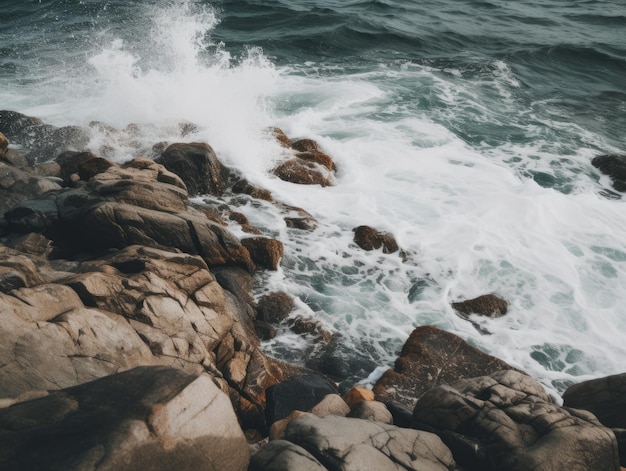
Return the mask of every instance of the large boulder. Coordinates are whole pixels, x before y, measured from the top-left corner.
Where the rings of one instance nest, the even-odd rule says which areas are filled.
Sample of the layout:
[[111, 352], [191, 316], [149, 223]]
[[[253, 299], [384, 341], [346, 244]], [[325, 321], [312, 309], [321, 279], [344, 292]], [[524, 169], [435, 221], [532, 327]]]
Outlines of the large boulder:
[[195, 376], [176, 369], [164, 367], [141, 367], [68, 389], [52, 392], [48, 396], [19, 404], [0, 410], [0, 468], [7, 471], [46, 469], [110, 471], [153, 469], [178, 471], [206, 469], [218, 469], [228, 471], [243, 471], [247, 469], [249, 458], [248, 447], [227, 395], [220, 391], [208, 375]]
[[553, 403], [540, 384], [525, 374], [512, 370], [503, 370], [487, 376], [461, 380], [452, 384], [439, 386], [425, 393], [415, 406], [413, 417], [417, 427], [437, 433], [451, 449], [457, 462], [466, 470], [550, 471], [556, 469], [587, 470], [619, 470], [617, 443], [613, 432], [600, 424], [592, 414], [574, 409], [560, 407]]
[[54, 193], [60, 190], [61, 186], [56, 182], [48, 178], [35, 176], [15, 167], [0, 161], [0, 220], [7, 211], [16, 205], [25, 201], [45, 195]]
[[563, 404], [567, 407], [585, 410], [593, 413], [602, 424], [613, 429], [618, 442], [621, 466], [626, 466], [626, 374], [618, 374], [579, 383], [568, 388], [563, 395]]
[[204, 194], [209, 194], [218, 196], [222, 195], [226, 187], [225, 180], [228, 171], [221, 163], [210, 146], [205, 143], [176, 143], [169, 146], [156, 161], [182, 178], [190, 195], [194, 196]]
[[272, 440], [251, 457], [249, 471], [327, 471], [328, 468], [324, 467], [316, 458], [303, 448], [288, 441], [284, 440]]
[[409, 429], [404, 429], [390, 425], [358, 419], [332, 416], [318, 417], [307, 415], [292, 421], [287, 427], [284, 439], [303, 448], [330, 471], [347, 471], [378, 470], [383, 471], [412, 470], [447, 471], [458, 470], [450, 451], [435, 434]]
[[323, 377], [316, 374], [310, 374], [293, 378], [270, 387], [266, 392], [266, 420], [268, 427], [275, 422], [289, 416], [294, 410], [305, 411], [309, 411], [320, 402], [328, 395], [337, 393], [336, 387]]
[[460, 379], [486, 375], [504, 369], [511, 369], [511, 366], [499, 359], [485, 353], [470, 345], [458, 336], [432, 326], [421, 326], [414, 330], [405, 343], [393, 369], [387, 370], [377, 382], [373, 389], [377, 399], [383, 402], [397, 402], [411, 408], [424, 393], [438, 385], [453, 383]]
[[592, 161], [592, 165], [599, 169], [603, 173], [609, 176], [612, 180], [614, 189], [621, 192], [626, 192], [626, 155], [614, 154], [596, 156]]
[[249, 252], [253, 262], [259, 266], [271, 270], [277, 270], [284, 251], [284, 247], [283, 243], [275, 239], [264, 237], [252, 237], [242, 239], [241, 243]]
[[277, 324], [287, 317], [293, 310], [295, 306], [294, 302], [291, 296], [284, 292], [271, 292], [261, 297], [258, 302], [257, 311], [258, 319], [270, 323]]

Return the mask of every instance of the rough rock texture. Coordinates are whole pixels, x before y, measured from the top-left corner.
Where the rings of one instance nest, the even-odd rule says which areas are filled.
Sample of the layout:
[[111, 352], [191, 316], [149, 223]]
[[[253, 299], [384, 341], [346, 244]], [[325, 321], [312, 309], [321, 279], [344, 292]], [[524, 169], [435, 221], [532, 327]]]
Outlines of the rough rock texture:
[[626, 374], [619, 374], [582, 382], [572, 386], [565, 391], [563, 395], [563, 404], [567, 407], [586, 410], [594, 414], [601, 423], [608, 427], [626, 429]]
[[466, 470], [550, 471], [556, 469], [581, 470], [619, 470], [618, 456], [616, 439], [611, 430], [602, 426], [592, 414], [578, 410], [560, 407], [554, 404], [539, 383], [523, 373], [512, 370], [504, 370], [491, 375], [462, 380], [451, 385], [439, 386], [423, 395], [414, 408], [413, 417], [420, 427], [426, 427], [440, 435], [452, 451], [458, 463]]
[[257, 315], [260, 320], [271, 323], [279, 323], [288, 316], [294, 310], [294, 302], [291, 296], [284, 292], [272, 292], [261, 297], [258, 302], [257, 311]]
[[253, 237], [251, 238], [245, 238], [241, 240], [241, 244], [247, 249], [253, 262], [259, 266], [271, 270], [277, 270], [284, 251], [284, 244], [278, 240], [265, 237]]
[[293, 410], [308, 411], [319, 403], [327, 394], [337, 394], [336, 388], [320, 375], [306, 375], [290, 379], [270, 387], [266, 392], [266, 420], [268, 427], [276, 421], [286, 418]]
[[9, 142], [5, 135], [4, 134], [0, 132], [0, 159], [3, 159], [5, 155], [8, 148]]
[[65, 151], [58, 155], [54, 160], [60, 167], [59, 177], [63, 179], [64, 184], [68, 185], [72, 182], [71, 177], [79, 172], [79, 166], [84, 163], [97, 157], [92, 152], [85, 152]]
[[290, 143], [291, 148], [300, 152], [321, 152], [321, 149], [317, 141], [307, 138], [302, 139], [294, 140]]
[[0, 219], [10, 209], [17, 204], [31, 199], [40, 197], [50, 192], [54, 192], [61, 189], [59, 184], [48, 178], [35, 176], [13, 166], [0, 162]]
[[153, 469], [178, 471], [203, 469], [246, 470], [249, 459], [245, 438], [227, 396], [219, 390], [208, 375], [195, 376], [168, 367], [141, 367], [68, 389], [52, 392], [48, 396], [19, 404], [0, 410], [0, 468], [7, 471], [47, 469], [92, 471]]
[[2, 110], [0, 113], [0, 130], [9, 140], [14, 140], [23, 134], [26, 129], [32, 126], [42, 125], [43, 123], [40, 119], [22, 114], [14, 111]]
[[354, 242], [363, 249], [369, 251], [378, 249], [382, 247], [383, 253], [393, 253], [399, 250], [398, 244], [397, 243], [392, 235], [388, 233], [382, 232], [368, 226], [359, 226], [353, 230], [354, 234]]
[[299, 152], [295, 154], [296, 158], [309, 162], [313, 162], [318, 164], [326, 168], [327, 170], [332, 171], [334, 170], [334, 163], [332, 158], [327, 154], [320, 152], [312, 151], [307, 152]]
[[315, 162], [309, 161], [295, 157], [278, 165], [274, 170], [274, 174], [281, 179], [292, 183], [310, 185], [319, 185], [323, 187], [334, 185], [334, 178], [332, 172], [325, 167]]
[[310, 412], [316, 416], [321, 417], [329, 415], [340, 416], [344, 417], [350, 413], [350, 408], [341, 397], [339, 394], [327, 394], [320, 402], [310, 409]]
[[248, 252], [234, 235], [221, 225], [210, 220], [204, 215], [187, 207], [187, 193], [181, 180], [162, 166], [146, 159], [136, 159], [122, 168], [113, 166], [91, 178], [87, 186], [61, 192], [43, 194], [37, 199], [22, 202], [5, 214], [9, 229], [17, 233], [41, 232], [55, 242], [60, 249], [71, 252], [81, 251], [95, 253], [114, 248], [119, 249], [133, 244], [180, 250], [187, 253], [200, 255], [210, 266], [223, 265], [233, 265], [252, 270], [254, 266]]
[[452, 306], [455, 310], [464, 315], [477, 314], [484, 316], [495, 318], [500, 317], [505, 315], [508, 309], [508, 302], [494, 294], [486, 294], [473, 299], [452, 303]]
[[330, 471], [394, 470], [445, 471], [458, 470], [450, 452], [436, 435], [427, 432], [409, 429], [402, 429], [394, 426], [357, 419], [331, 416], [317, 417], [306, 416], [292, 421], [287, 427], [285, 439], [305, 449]]
[[226, 187], [225, 180], [227, 172], [225, 168], [218, 159], [211, 147], [205, 143], [177, 143], [169, 146], [165, 151], [156, 161], [182, 178], [190, 195], [210, 194], [218, 196], [222, 195]]
[[263, 200], [268, 201], [273, 201], [272, 193], [268, 190], [261, 188], [250, 183], [247, 180], [243, 179], [233, 185], [232, 189], [233, 193], [240, 194], [246, 194], [254, 198]]
[[614, 189], [621, 192], [626, 192], [626, 155], [612, 154], [607, 155], [596, 156], [592, 161], [592, 165], [599, 169], [603, 173], [611, 177]]
[[508, 364], [473, 347], [455, 335], [432, 326], [423, 326], [415, 329], [405, 343], [393, 369], [386, 371], [373, 388], [376, 398], [383, 402], [394, 401], [412, 408], [417, 400], [427, 391], [438, 385], [455, 382], [460, 379], [486, 375], [504, 369], [512, 369]]
[[317, 461], [314, 456], [309, 453], [303, 448], [288, 441], [284, 440], [273, 440], [252, 456], [248, 471], [327, 471], [327, 468]]

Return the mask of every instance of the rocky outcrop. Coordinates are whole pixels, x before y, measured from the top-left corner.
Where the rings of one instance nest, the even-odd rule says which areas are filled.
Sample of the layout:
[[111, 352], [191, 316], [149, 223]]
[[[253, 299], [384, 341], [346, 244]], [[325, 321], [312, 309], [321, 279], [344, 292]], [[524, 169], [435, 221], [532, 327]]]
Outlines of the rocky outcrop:
[[45, 397], [25, 402], [0, 410], [0, 468], [7, 471], [46, 469], [116, 471], [145, 469], [176, 470], [218, 469], [231, 471], [246, 470], [249, 458], [246, 442], [227, 395], [222, 392], [208, 375], [191, 375], [178, 369], [163, 367], [141, 367], [78, 386], [50, 393]]
[[626, 374], [618, 374], [579, 383], [572, 386], [563, 393], [563, 405], [569, 408], [581, 409], [593, 413], [603, 425], [612, 429], [616, 436], [618, 444], [621, 466], [626, 466]]
[[247, 250], [254, 263], [263, 268], [271, 270], [277, 270], [284, 251], [284, 247], [283, 243], [275, 239], [264, 237], [241, 238], [241, 243]]
[[263, 321], [276, 324], [280, 322], [288, 316], [293, 310], [295, 305], [291, 296], [284, 292], [272, 292], [261, 297], [258, 302], [257, 311], [257, 318]]
[[46, 195], [60, 190], [61, 186], [53, 180], [43, 177], [39, 177], [8, 164], [0, 161], [0, 219], [10, 209], [19, 203]]
[[327, 471], [327, 468], [322, 465], [316, 458], [303, 448], [295, 444], [285, 440], [273, 440], [256, 453], [252, 457], [248, 471]]
[[[282, 442], [273, 446], [259, 457], [253, 457], [252, 461], [254, 468], [259, 470], [278, 469], [308, 469], [306, 468], [274, 468], [273, 462], [286, 460], [282, 453], [298, 454], [301, 449], [307, 450], [298, 461], [313, 469], [325, 469], [330, 471], [393, 470], [403, 469], [412, 470], [453, 471], [458, 469], [450, 452], [436, 435], [422, 431], [401, 428], [390, 425], [358, 419], [332, 416], [318, 417], [308, 415], [292, 421], [287, 427], [284, 440], [300, 447], [295, 449]], [[317, 462], [311, 461], [312, 456]], [[266, 456], [271, 453], [271, 457]]]
[[496, 470], [524, 471], [528, 470], [547, 471], [558, 469], [597, 470], [619, 470], [618, 456], [616, 439], [611, 430], [602, 426], [592, 414], [578, 410], [560, 407], [553, 403], [540, 385], [527, 375], [513, 370], [505, 370], [486, 376], [462, 380], [449, 385], [439, 386], [425, 393], [415, 406], [413, 417], [418, 426], [437, 433], [451, 449], [457, 462], [467, 471]]
[[459, 302], [455, 302], [451, 304], [454, 309], [463, 315], [477, 314], [483, 316], [497, 318], [506, 315], [508, 308], [508, 302], [494, 294], [487, 294], [476, 298]]
[[179, 176], [184, 182], [188, 191], [191, 196], [209, 194], [218, 196], [222, 195], [226, 187], [227, 170], [221, 163], [210, 146], [205, 143], [177, 143], [169, 146], [156, 161], [172, 172]]
[[626, 192], [626, 155], [614, 154], [596, 156], [592, 161], [592, 165], [597, 168], [603, 173], [609, 176], [612, 180], [614, 189], [620, 192]]
[[397, 252], [399, 247], [393, 235], [388, 233], [379, 231], [369, 226], [359, 226], [353, 230], [354, 234], [354, 241], [358, 246], [367, 251], [379, 249], [382, 247], [382, 251], [387, 254]]
[[335, 183], [332, 173], [325, 167], [314, 161], [309, 161], [295, 157], [280, 164], [274, 169], [273, 173], [282, 180], [293, 183], [305, 185], [319, 185], [323, 187], [331, 186]]
[[464, 378], [483, 376], [504, 369], [512, 369], [508, 364], [473, 347], [459, 337], [455, 335], [432, 326], [423, 326], [415, 329], [405, 343], [393, 369], [386, 371], [373, 388], [377, 399], [384, 402], [393, 401], [412, 408], [420, 397], [429, 390], [439, 385], [452, 383]]

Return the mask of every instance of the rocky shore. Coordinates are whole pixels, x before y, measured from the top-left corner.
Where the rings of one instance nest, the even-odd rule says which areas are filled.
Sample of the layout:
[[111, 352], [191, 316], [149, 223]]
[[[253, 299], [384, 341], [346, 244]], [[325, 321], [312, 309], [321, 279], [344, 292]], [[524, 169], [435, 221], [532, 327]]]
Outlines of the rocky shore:
[[[345, 470], [618, 470], [626, 464], [625, 431], [626, 374], [573, 385], [564, 394], [562, 407], [536, 380], [496, 358], [479, 351], [455, 335], [430, 326], [417, 327], [406, 342], [394, 366], [383, 375], [371, 391], [357, 386], [341, 395], [334, 381], [314, 371], [271, 358], [263, 352], [261, 341], [276, 335], [276, 326], [286, 322], [295, 333], [316, 335], [323, 346], [337, 341], [314, 321], [288, 318], [294, 303], [287, 293], [271, 293], [255, 300], [250, 292], [256, 274], [279, 267], [284, 248], [282, 242], [262, 233], [222, 197], [235, 194], [276, 205], [290, 229], [315, 231], [316, 221], [305, 209], [293, 208], [275, 200], [270, 192], [246, 182], [245, 176], [223, 165], [208, 143], [157, 143], [140, 156], [119, 165], [107, 159], [107, 147], [88, 149], [90, 128], [57, 128], [16, 112], [0, 110], [0, 470], [256, 470], [260, 471]], [[285, 148], [286, 159], [274, 168], [274, 175], [293, 184], [334, 185], [336, 165], [312, 139], [292, 140], [277, 128], [270, 131]], [[390, 257], [404, 254], [391, 235], [367, 226], [355, 227], [355, 243], [365, 250], [379, 250]], [[505, 315], [508, 303], [492, 294], [453, 305], [459, 315]], [[132, 127], [118, 131], [99, 122], [90, 126], [117, 137], [132, 134]], [[212, 195], [207, 203], [191, 203], [190, 196]], [[194, 129], [190, 123], [180, 125], [181, 140]]]

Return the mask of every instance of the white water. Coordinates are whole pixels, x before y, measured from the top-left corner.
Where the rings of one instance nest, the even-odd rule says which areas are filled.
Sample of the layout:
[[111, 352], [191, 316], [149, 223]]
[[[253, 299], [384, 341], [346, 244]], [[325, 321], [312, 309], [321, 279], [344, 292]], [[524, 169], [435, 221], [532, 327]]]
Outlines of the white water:
[[[410, 103], [398, 101], [381, 79], [387, 74], [429, 85], [440, 101], [462, 106], [476, 102], [454, 70], [449, 81], [435, 70], [413, 65], [337, 77], [306, 76], [292, 69], [277, 69], [255, 48], [242, 58], [229, 57], [226, 46], [211, 44], [208, 35], [217, 22], [212, 10], [198, 11], [191, 3], [181, 2], [166, 10], [145, 10], [155, 27], [140, 46], [104, 34], [75, 70], [90, 72], [80, 76], [61, 75], [50, 88], [6, 100], [4, 107], [37, 116], [53, 124], [87, 124], [94, 119], [119, 128], [138, 122], [140, 134], [113, 142], [107, 135], [94, 133], [92, 147], [113, 146], [115, 159], [126, 160], [140, 149], [160, 141], [203, 140], [210, 143], [224, 162], [239, 169], [250, 181], [271, 190], [277, 200], [307, 209], [320, 221], [318, 229], [310, 233], [286, 228], [277, 210], [267, 204], [240, 207], [257, 226], [286, 243], [285, 256], [281, 270], [263, 275], [270, 290], [286, 290], [299, 298], [299, 313], [320, 319], [358, 353], [365, 349], [380, 366], [390, 366], [405, 339], [416, 325], [433, 324], [460, 335], [482, 349], [532, 374], [550, 389], [561, 392], [565, 383], [620, 372], [626, 348], [626, 314], [622, 310], [626, 296], [626, 229], [622, 201], [603, 198], [588, 162], [592, 151], [581, 147], [568, 157], [582, 173], [572, 177], [575, 189], [570, 195], [542, 187], [521, 175], [520, 168], [553, 171], [559, 150], [541, 143], [472, 148]], [[279, 126], [291, 137], [314, 137], [335, 160], [339, 170], [335, 187], [300, 186], [280, 181], [268, 172], [283, 153], [264, 129], [270, 126]], [[454, 315], [450, 302], [494, 292], [511, 302], [509, 313], [502, 319], [473, 319], [493, 335], [481, 336], [470, 323]], [[404, 264], [398, 256], [364, 252], [353, 245], [351, 229], [363, 223], [391, 232], [409, 256]], [[516, 85], [504, 65], [496, 64], [492, 81], [500, 91], [503, 109], [516, 106], [508, 91]], [[304, 340], [287, 334], [267, 344], [268, 351], [281, 352], [303, 348]], [[177, 135], [178, 122], [195, 122], [199, 132], [183, 138]]]

